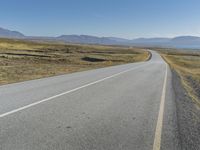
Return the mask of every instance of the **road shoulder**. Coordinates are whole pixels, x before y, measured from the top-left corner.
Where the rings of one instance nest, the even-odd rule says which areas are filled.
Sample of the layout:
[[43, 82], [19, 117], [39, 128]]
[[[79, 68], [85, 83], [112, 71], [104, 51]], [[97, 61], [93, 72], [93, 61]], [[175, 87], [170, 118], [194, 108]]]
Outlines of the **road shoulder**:
[[167, 81], [166, 96], [164, 112], [163, 123], [163, 128], [161, 144], [161, 149], [164, 150], [181, 150], [181, 146], [179, 138], [179, 132], [177, 122], [178, 122], [177, 118], [177, 114], [175, 98], [175, 93], [173, 88], [172, 73], [171, 69], [168, 66], [168, 76]]
[[182, 147], [183, 150], [190, 149], [195, 150], [199, 150], [200, 148], [200, 137], [199, 139], [200, 132], [200, 112], [198, 107], [191, 99], [186, 91], [182, 85], [181, 80], [177, 73], [173, 70], [172, 71], [172, 78], [173, 86], [175, 93], [175, 98], [177, 113], [177, 120], [179, 131], [180, 136], [180, 140]]

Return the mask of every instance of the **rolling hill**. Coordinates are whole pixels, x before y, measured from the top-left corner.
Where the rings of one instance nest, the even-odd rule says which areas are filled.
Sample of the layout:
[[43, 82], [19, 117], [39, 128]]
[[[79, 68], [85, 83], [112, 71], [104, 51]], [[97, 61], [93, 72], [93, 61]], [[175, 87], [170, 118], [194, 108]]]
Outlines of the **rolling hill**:
[[0, 37], [3, 38], [24, 38], [25, 36], [21, 33], [17, 31], [13, 31], [5, 29], [0, 27]]

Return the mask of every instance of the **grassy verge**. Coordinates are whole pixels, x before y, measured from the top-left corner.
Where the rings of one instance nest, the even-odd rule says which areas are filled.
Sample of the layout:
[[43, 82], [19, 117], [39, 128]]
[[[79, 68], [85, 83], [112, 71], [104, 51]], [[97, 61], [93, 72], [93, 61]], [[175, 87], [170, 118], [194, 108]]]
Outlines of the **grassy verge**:
[[170, 50], [166, 51], [162, 51], [162, 55], [167, 62], [168, 62], [171, 67], [171, 68], [175, 69], [181, 78], [182, 83], [190, 96], [195, 103], [200, 107], [200, 52], [196, 51], [188, 52], [190, 51], [180, 51], [174, 52], [173, 50]]
[[69, 73], [86, 70], [109, 66], [147, 60], [149, 56], [148, 52], [147, 52], [140, 48], [136, 48], [112, 46], [88, 45], [79, 45], [56, 43], [43, 43], [19, 40], [0, 39], [0, 85], [5, 84], [34, 79]]

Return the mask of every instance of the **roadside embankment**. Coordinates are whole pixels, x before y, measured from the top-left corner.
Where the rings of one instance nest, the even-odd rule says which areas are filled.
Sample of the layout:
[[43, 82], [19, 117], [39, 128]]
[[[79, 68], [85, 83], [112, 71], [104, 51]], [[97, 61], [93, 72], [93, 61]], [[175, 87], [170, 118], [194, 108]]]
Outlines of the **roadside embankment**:
[[182, 147], [183, 150], [199, 150], [200, 148], [200, 110], [196, 103], [195, 102], [191, 100], [191, 98], [186, 90], [183, 86], [181, 82], [181, 79], [177, 72], [174, 70], [172, 71], [173, 75], [173, 87], [174, 87], [176, 103], [177, 117], [178, 128], [180, 136], [179, 135]]
[[183, 52], [165, 51], [161, 53], [163, 57], [170, 66], [172, 70], [172, 78], [173, 86], [175, 94], [175, 98], [177, 114], [177, 120], [180, 140], [182, 147], [183, 150], [199, 150], [200, 148], [200, 55], [197, 51], [197, 53]]

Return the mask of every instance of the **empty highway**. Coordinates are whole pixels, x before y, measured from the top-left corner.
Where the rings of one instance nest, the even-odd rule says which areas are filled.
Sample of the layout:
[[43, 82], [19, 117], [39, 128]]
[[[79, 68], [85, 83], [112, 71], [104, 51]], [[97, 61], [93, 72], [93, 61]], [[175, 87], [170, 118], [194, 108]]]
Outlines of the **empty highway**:
[[87, 71], [58, 76], [6, 85], [0, 86], [0, 150], [161, 150], [173, 150], [180, 149], [179, 145], [176, 117], [176, 111], [174, 98], [174, 94], [171, 81], [171, 72], [168, 66], [158, 53], [152, 51], [152, 57], [149, 61], [116, 66]]

